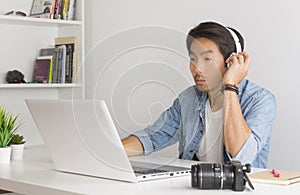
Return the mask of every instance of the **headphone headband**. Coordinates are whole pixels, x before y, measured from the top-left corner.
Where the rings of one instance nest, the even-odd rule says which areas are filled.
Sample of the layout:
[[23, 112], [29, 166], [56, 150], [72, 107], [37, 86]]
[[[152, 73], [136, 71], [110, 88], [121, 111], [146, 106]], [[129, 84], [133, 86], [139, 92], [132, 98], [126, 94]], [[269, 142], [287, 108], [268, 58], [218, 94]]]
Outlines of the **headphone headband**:
[[234, 31], [227, 27], [225, 28], [229, 31], [233, 38], [235, 43], [236, 49], [236, 53], [238, 53], [242, 51], [241, 46], [241, 45], [240, 41], [238, 37]]

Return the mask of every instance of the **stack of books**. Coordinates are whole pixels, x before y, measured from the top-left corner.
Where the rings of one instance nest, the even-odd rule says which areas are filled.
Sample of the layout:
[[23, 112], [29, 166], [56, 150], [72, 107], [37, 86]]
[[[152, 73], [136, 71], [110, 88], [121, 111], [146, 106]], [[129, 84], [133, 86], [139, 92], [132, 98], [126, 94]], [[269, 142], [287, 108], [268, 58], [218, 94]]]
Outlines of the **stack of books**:
[[59, 19], [66, 20], [73, 20], [74, 18], [75, 0], [33, 0], [32, 9], [31, 7], [30, 17], [41, 18]]
[[77, 62], [76, 58], [77, 54], [76, 49], [76, 36], [71, 36], [69, 37], [65, 37], [55, 38], [55, 46], [53, 47], [40, 49], [39, 56], [37, 56], [34, 65], [33, 77], [32, 81], [39, 83], [76, 83]]

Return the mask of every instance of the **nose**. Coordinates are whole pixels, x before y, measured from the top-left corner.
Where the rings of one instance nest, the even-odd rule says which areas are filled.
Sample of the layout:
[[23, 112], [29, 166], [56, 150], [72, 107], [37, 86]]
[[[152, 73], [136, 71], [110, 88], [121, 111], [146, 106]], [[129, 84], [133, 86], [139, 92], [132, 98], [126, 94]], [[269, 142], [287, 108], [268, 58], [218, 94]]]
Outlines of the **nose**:
[[191, 68], [193, 72], [198, 73], [202, 73], [203, 71], [202, 72], [203, 68], [203, 65], [200, 63], [192, 63], [191, 61]]

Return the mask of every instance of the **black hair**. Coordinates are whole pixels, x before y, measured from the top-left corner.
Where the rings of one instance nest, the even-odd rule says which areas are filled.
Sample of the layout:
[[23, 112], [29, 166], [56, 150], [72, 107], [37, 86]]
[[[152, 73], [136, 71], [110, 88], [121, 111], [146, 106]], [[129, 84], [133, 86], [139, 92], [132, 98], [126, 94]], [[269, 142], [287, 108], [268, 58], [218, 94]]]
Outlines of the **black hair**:
[[[202, 23], [190, 30], [187, 36], [186, 41], [188, 51], [190, 52], [190, 48], [192, 43], [194, 39], [201, 38], [206, 38], [214, 42], [218, 47], [225, 60], [232, 54], [230, 53], [236, 52], [236, 48], [234, 39], [228, 29], [222, 25], [215, 22], [204, 22]], [[244, 40], [240, 33], [236, 30], [232, 28], [229, 28], [236, 34], [239, 39], [241, 46], [242, 52], [244, 49]]]

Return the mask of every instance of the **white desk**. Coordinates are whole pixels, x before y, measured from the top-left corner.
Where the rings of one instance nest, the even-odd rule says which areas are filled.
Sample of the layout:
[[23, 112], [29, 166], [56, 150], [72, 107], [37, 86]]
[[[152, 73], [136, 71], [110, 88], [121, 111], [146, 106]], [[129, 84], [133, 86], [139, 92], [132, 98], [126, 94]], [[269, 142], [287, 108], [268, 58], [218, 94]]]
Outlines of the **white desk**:
[[[57, 195], [64, 194], [110, 194], [131, 195], [135, 194], [140, 195], [163, 195], [170, 194], [174, 195], [195, 194], [236, 194], [238, 193], [231, 190], [199, 190], [191, 187], [189, 176], [136, 183], [130, 183], [91, 177], [67, 173], [55, 171], [47, 150], [42, 146], [36, 146], [34, 147], [25, 149], [24, 155], [24, 159], [20, 161], [12, 161], [10, 165], [0, 165], [0, 189], [7, 190], [23, 194], [38, 195], [44, 195], [53, 194]], [[288, 186], [281, 186], [258, 184], [254, 183], [255, 191], [250, 191], [248, 187], [242, 194], [267, 194], [271, 193], [288, 194], [300, 194], [300, 184], [295, 184]], [[193, 164], [195, 164], [195, 161], [174, 160], [171, 164], [178, 165], [185, 165], [189, 167]], [[150, 156], [134, 157], [134, 159], [151, 159], [151, 154]], [[155, 161], [166, 160], [166, 159], [156, 157]]]

